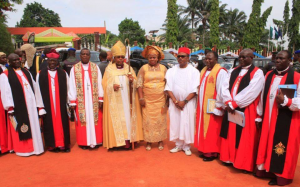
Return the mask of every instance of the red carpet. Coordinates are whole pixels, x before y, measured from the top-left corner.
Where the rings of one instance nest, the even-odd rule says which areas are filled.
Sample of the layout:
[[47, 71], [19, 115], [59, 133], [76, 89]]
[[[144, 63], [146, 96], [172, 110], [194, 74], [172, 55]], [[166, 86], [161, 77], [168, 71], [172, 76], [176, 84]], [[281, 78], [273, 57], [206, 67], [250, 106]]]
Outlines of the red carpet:
[[[168, 151], [174, 147], [174, 142], [164, 141], [166, 148], [162, 151], [157, 150], [157, 144], [153, 145], [152, 151], [145, 151], [145, 142], [140, 143], [138, 147], [133, 151], [127, 151], [122, 149], [109, 151], [101, 147], [97, 150], [81, 150], [75, 143], [75, 132], [74, 125], [72, 125], [72, 147], [70, 153], [56, 153], [46, 152], [42, 155], [25, 158], [10, 154], [0, 156], [0, 187], [15, 186], [114, 186], [153, 186], [157, 187], [166, 186], [221, 186], [225, 187], [240, 186], [267, 186], [269, 180], [265, 179], [258, 179], [250, 174], [245, 174], [231, 167], [223, 166], [220, 161], [216, 160], [208, 163], [202, 161], [198, 156], [196, 149], [192, 148], [193, 156], [187, 156], [182, 152], [172, 154]], [[300, 165], [299, 158], [294, 181], [291, 186], [300, 187]]]

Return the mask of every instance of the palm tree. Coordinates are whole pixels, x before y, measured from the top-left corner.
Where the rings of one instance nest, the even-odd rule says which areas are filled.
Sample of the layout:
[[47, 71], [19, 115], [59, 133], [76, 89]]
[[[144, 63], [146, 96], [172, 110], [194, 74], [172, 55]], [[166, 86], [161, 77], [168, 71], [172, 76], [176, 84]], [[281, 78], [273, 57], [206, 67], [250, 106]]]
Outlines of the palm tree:
[[202, 1], [196, 0], [187, 0], [188, 6], [186, 7], [179, 5], [179, 10], [178, 8], [179, 14], [180, 16], [184, 14], [186, 14], [186, 17], [191, 17], [192, 27], [192, 34], [194, 29], [194, 24], [195, 18], [200, 16], [199, 7], [199, 3]]
[[226, 16], [221, 26], [220, 24], [220, 29], [222, 30], [225, 37], [229, 39], [229, 41], [232, 41], [232, 38], [235, 37], [239, 36], [239, 35], [244, 29], [246, 22], [247, 17], [244, 11], [240, 11], [237, 9], [233, 9], [235, 10], [230, 9], [229, 11], [228, 9]]
[[[191, 32], [192, 34], [190, 27], [191, 23], [190, 25], [189, 18], [187, 17], [183, 17], [183, 18], [178, 15], [177, 19], [178, 31], [179, 31], [178, 33], [177, 40], [179, 45], [185, 43], [185, 42], [189, 42], [191, 38]], [[160, 41], [165, 40], [166, 36], [166, 33], [160, 35]], [[165, 20], [165, 22], [162, 26], [164, 27], [160, 29], [165, 31], [167, 30], [166, 26], [167, 20]]]

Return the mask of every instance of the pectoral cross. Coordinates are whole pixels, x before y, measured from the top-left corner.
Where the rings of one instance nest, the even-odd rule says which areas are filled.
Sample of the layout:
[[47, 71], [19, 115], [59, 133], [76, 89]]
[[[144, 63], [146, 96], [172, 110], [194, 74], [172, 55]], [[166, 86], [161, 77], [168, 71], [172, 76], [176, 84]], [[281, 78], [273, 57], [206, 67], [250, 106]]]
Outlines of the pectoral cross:
[[88, 81], [87, 86], [87, 90], [89, 90], [89, 87], [91, 86]]
[[272, 94], [270, 94], [270, 99], [273, 99], [274, 95]]
[[28, 84], [26, 82], [24, 85], [26, 88], [27, 90], [28, 86], [27, 88]]

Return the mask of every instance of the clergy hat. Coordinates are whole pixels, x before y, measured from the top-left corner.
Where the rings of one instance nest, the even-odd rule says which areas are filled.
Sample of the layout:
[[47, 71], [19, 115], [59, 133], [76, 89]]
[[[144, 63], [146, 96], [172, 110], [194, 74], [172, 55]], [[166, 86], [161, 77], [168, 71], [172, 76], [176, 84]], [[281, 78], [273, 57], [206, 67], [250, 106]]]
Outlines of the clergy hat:
[[126, 54], [126, 48], [124, 44], [120, 41], [118, 41], [111, 49], [112, 55], [115, 56], [125, 56]]
[[69, 48], [68, 51], [76, 51], [76, 49], [74, 48]]
[[59, 56], [59, 52], [58, 54], [55, 49], [50, 49], [52, 50], [48, 53], [46, 55], [47, 58], [51, 58], [58, 59], [60, 55]]
[[178, 54], [182, 52], [187, 54], [190, 55], [190, 49], [186, 47], [182, 47], [178, 49]]
[[300, 54], [300, 50], [297, 50], [296, 52], [295, 50], [295, 54]]

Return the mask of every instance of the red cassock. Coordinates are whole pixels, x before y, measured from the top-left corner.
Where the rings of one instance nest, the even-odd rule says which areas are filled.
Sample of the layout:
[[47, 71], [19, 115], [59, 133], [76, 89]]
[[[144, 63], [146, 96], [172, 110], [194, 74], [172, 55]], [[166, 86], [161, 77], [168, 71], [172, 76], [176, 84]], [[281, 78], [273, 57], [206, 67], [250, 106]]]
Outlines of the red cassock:
[[[204, 137], [204, 116], [203, 118], [204, 112], [204, 104], [202, 105], [202, 115], [200, 127], [202, 129], [199, 129], [200, 111], [200, 102], [198, 98], [198, 100], [196, 114], [196, 133], [194, 141], [194, 145], [198, 150], [199, 151], [203, 153], [219, 153], [220, 149], [220, 143], [221, 139], [220, 136], [220, 132], [223, 116], [219, 116], [212, 114], [210, 116], [209, 125], [207, 130], [206, 137]], [[212, 99], [216, 99], [217, 93], [216, 89], [214, 89], [214, 95]], [[204, 84], [204, 88], [206, 88], [207, 84], [208, 78], [207, 78]], [[201, 79], [200, 83], [201, 84], [202, 84], [204, 76]], [[204, 101], [205, 96], [203, 96], [203, 101], [201, 101], [202, 102], [204, 103]], [[201, 85], [198, 87], [200, 88], [202, 86]], [[218, 77], [218, 72], [216, 77]], [[207, 90], [204, 90], [204, 94], [205, 92]], [[199, 134], [199, 132], [203, 132]]]
[[[87, 139], [86, 126], [82, 126], [79, 120], [80, 119], [78, 114], [77, 106], [76, 109], [77, 121], [75, 122], [76, 134], [77, 144], [82, 146], [86, 146], [87, 144]], [[103, 143], [103, 136], [102, 119], [102, 111], [100, 110], [98, 114], [98, 120], [97, 125], [95, 125], [96, 140], [97, 144], [99, 144]], [[78, 107], [78, 103], [76, 101], [76, 103]]]
[[[259, 136], [256, 126], [255, 122], [257, 105], [258, 105], [260, 94], [251, 104], [244, 108], [245, 121], [245, 125], [242, 130], [239, 143], [238, 148], [236, 148], [237, 128], [237, 124], [233, 123], [229, 121], [229, 125], [227, 139], [221, 138], [220, 160], [225, 162], [229, 161], [232, 162], [235, 168], [252, 172], [254, 169], [257, 151]], [[250, 82], [258, 69], [256, 66], [250, 74]], [[237, 78], [232, 87], [231, 92], [232, 96], [234, 88], [237, 83]], [[237, 86], [241, 86], [240, 84]]]
[[[257, 159], [256, 163], [257, 165], [264, 164], [266, 171], [270, 171], [271, 164], [271, 160], [272, 152], [275, 150], [273, 146], [274, 134], [275, 134], [277, 118], [278, 114], [278, 106], [275, 100], [273, 106], [271, 116], [269, 114], [269, 93], [268, 93], [264, 115], [262, 129], [261, 137], [259, 146]], [[291, 118], [290, 128], [287, 141], [287, 145], [284, 154], [286, 154], [283, 170], [282, 174], [274, 173], [278, 176], [287, 179], [294, 179], [295, 170], [297, 165], [297, 161], [299, 153], [300, 139], [300, 115], [299, 111], [297, 111], [292, 113], [292, 120]], [[295, 71], [294, 78], [294, 83], [298, 85], [300, 78], [300, 74]], [[281, 80], [280, 85], [285, 84], [287, 77], [287, 73]], [[274, 78], [273, 76], [272, 83], [273, 83]], [[277, 157], [282, 156], [281, 154]], [[269, 75], [267, 73], [266, 77]], [[270, 124], [269, 122], [270, 119]]]
[[[77, 120], [75, 124], [76, 126], [76, 132], [77, 144], [82, 146], [86, 146], [87, 144], [87, 139], [86, 126], [83, 126], [81, 125], [79, 116], [78, 107], [76, 107], [76, 114]], [[103, 111], [99, 110], [98, 115], [98, 120], [97, 125], [95, 124], [96, 143], [99, 144], [103, 143], [103, 136], [102, 117], [102, 112]], [[90, 81], [92, 80], [92, 75], [91, 68], [88, 69]], [[82, 76], [84, 81], [84, 71], [82, 67]], [[76, 101], [76, 106], [78, 106], [78, 98]], [[93, 86], [91, 89], [92, 92], [90, 93], [93, 93]], [[99, 100], [103, 100], [103, 98], [98, 98]], [[85, 98], [85, 93], [83, 93], [84, 95]], [[71, 103], [73, 102], [75, 101], [71, 101]]]
[[[6, 120], [5, 111], [3, 107], [1, 99], [0, 100], [0, 145], [1, 149], [0, 152], [3, 153], [4, 153], [8, 151], [8, 146], [7, 127]], [[1, 96], [1, 91], [0, 94]]]
[[[5, 112], [2, 102], [1, 97], [0, 100], [0, 148], [1, 148], [0, 152], [3, 153], [7, 152], [8, 151], [8, 147], [7, 142], [8, 144], [7, 140], [8, 142], [7, 135], [7, 128]], [[0, 76], [3, 72], [3, 71], [1, 67], [0, 68]], [[0, 97], [1, 95], [1, 90], [0, 92]]]
[[[32, 138], [27, 140], [20, 141], [19, 135], [17, 131], [14, 128], [9, 119], [9, 117], [7, 114], [7, 121], [8, 139], [8, 150], [12, 150], [18, 153], [29, 153], [34, 151], [33, 142]], [[20, 75], [18, 74], [16, 74], [20, 82], [22, 83], [22, 79]], [[8, 76], [8, 71], [3, 72]], [[26, 76], [24, 76], [27, 80], [28, 80]], [[23, 86], [22, 88], [24, 89]], [[25, 96], [25, 91], [24, 94]]]

